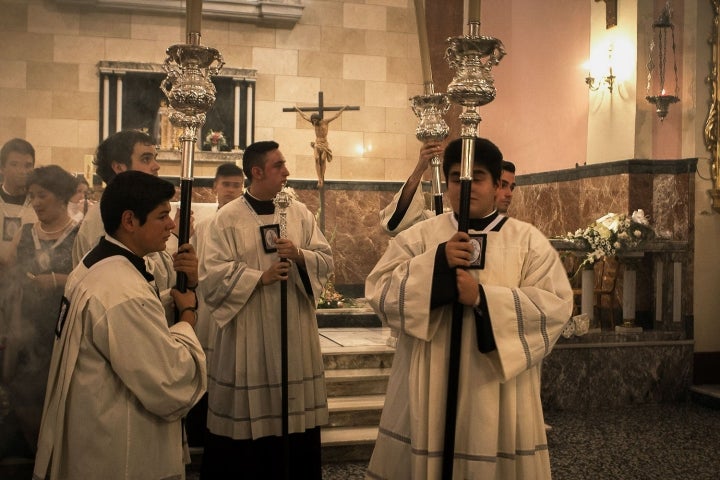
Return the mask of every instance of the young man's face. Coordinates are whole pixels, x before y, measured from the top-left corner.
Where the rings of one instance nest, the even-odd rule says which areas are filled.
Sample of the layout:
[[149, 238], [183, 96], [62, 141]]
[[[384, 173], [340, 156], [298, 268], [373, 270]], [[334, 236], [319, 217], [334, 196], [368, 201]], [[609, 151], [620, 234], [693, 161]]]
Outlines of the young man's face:
[[134, 233], [134, 242], [141, 251], [141, 256], [153, 252], [165, 250], [166, 246], [166, 242], [170, 236], [172, 231], [175, 227], [175, 223], [170, 215], [170, 204], [167, 200], [148, 213], [146, 222], [141, 226], [138, 218], [133, 219], [136, 229]]
[[515, 174], [506, 170], [502, 170], [501, 181], [500, 187], [497, 191], [496, 198], [496, 204], [497, 208], [500, 213], [505, 213], [507, 212], [512, 199], [514, 189], [516, 185], [515, 180]]
[[129, 170], [142, 172], [156, 176], [158, 176], [160, 166], [157, 160], [157, 149], [155, 145], [150, 145], [142, 143], [136, 143], [133, 149], [130, 168], [128, 169], [126, 165], [119, 163], [113, 163], [116, 173], [120, 173]]
[[[495, 196], [500, 183], [494, 183], [491, 174], [486, 167], [478, 165], [474, 165], [473, 170], [473, 176], [471, 187], [469, 218], [482, 218], [492, 213], [495, 208]], [[461, 167], [459, 162], [450, 167], [447, 180], [447, 196], [455, 213], [459, 213], [460, 207], [460, 193], [461, 189], [460, 172]]]
[[214, 190], [215, 190], [219, 207], [221, 207], [242, 195], [243, 191], [243, 178], [242, 174], [237, 176], [221, 176], [216, 179], [214, 183]]
[[254, 177], [253, 183], [257, 182], [257, 187], [259, 187], [266, 193], [273, 196], [278, 193], [286, 182], [289, 175], [289, 172], [286, 166], [286, 162], [282, 154], [279, 149], [274, 149], [266, 153], [266, 157], [264, 167], [258, 176]]
[[10, 152], [7, 157], [4, 167], [0, 168], [3, 178], [3, 184], [8, 191], [21, 189], [25, 190], [27, 178], [34, 166], [34, 161], [32, 155], [18, 152]]

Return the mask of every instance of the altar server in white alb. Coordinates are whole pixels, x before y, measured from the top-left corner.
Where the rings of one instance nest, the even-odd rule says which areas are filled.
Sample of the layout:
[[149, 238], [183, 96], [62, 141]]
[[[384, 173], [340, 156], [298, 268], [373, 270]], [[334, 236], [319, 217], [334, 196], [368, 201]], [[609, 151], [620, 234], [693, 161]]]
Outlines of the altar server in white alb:
[[[400, 331], [378, 437], [366, 476], [373, 479], [440, 479], [442, 468], [449, 342], [453, 306], [457, 301], [464, 306], [454, 462], [454, 479], [550, 479], [550, 465], [540, 395], [539, 363], [551, 351], [572, 311], [572, 293], [565, 271], [555, 250], [542, 233], [529, 224], [499, 215], [494, 206], [496, 192], [500, 184], [502, 155], [497, 147], [486, 139], [476, 139], [470, 205], [470, 233], [458, 232], [457, 213], [446, 213], [419, 223], [397, 235], [366, 280], [366, 295], [381, 319]], [[448, 185], [447, 196], [455, 212], [459, 212], [461, 139], [451, 142], [445, 150], [443, 168]]]
[[[178, 311], [178, 322], [169, 327], [151, 274], [147, 272], [143, 257], [149, 253], [163, 250], [174, 226], [169, 201], [175, 192], [173, 185], [152, 175], [133, 171], [119, 174], [108, 186], [102, 197], [101, 214], [107, 235], [84, 258], [68, 278], [58, 321], [34, 469], [33, 479], [182, 479], [185, 475], [181, 419], [202, 396], [207, 387], [205, 355], [193, 329], [196, 319], [197, 298], [191, 289], [183, 293], [173, 289], [171, 293]], [[185, 244], [174, 257], [175, 270], [188, 274], [188, 285], [197, 282], [197, 260], [191, 245]]]
[[291, 470], [296, 478], [321, 480], [320, 427], [328, 421], [327, 397], [315, 310], [318, 299], [333, 269], [331, 249], [310, 211], [296, 199], [286, 208], [287, 237], [279, 237], [280, 212], [272, 202], [290, 175], [277, 142], [263, 141], [248, 146], [243, 155], [243, 171], [250, 182], [243, 196], [230, 202], [218, 211], [206, 233], [200, 270], [201, 290], [217, 328], [209, 359], [208, 430], [204, 452], [201, 478], [236, 478], [259, 479], [282, 478], [281, 407], [281, 280], [287, 280], [287, 314], [289, 345], [289, 431]]

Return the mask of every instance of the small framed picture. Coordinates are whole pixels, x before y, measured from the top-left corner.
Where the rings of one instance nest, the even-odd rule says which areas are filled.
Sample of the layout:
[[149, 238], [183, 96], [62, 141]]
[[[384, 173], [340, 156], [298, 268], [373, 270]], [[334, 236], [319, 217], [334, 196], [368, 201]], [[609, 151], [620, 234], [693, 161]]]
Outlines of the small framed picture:
[[467, 268], [480, 269], [484, 269], [485, 255], [487, 234], [481, 233], [483, 234], [470, 234], [470, 242], [473, 247], [473, 252], [472, 256], [470, 260], [470, 266]]
[[2, 240], [6, 242], [12, 241], [16, 232], [20, 229], [21, 225], [21, 217], [11, 217], [7, 216], [3, 218], [3, 231]]
[[269, 225], [260, 226], [260, 233], [263, 244], [263, 247], [266, 253], [272, 253], [277, 251], [277, 247], [276, 242], [280, 235], [280, 231], [279, 224], [271, 224]]

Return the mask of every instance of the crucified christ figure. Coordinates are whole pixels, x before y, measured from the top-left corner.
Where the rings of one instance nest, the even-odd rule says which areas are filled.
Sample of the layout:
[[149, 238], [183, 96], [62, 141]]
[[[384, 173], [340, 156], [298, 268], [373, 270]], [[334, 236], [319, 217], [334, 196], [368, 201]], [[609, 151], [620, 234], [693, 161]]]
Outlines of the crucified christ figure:
[[324, 184], [324, 178], [327, 162], [332, 161], [332, 153], [327, 140], [327, 136], [329, 128], [329, 123], [338, 118], [348, 106], [341, 107], [334, 116], [326, 119], [321, 117], [319, 113], [314, 113], [308, 117], [307, 115], [296, 106], [295, 109], [304, 119], [313, 125], [315, 131], [316, 137], [315, 141], [310, 144], [314, 151], [315, 165], [318, 178], [317, 188], [322, 188]]

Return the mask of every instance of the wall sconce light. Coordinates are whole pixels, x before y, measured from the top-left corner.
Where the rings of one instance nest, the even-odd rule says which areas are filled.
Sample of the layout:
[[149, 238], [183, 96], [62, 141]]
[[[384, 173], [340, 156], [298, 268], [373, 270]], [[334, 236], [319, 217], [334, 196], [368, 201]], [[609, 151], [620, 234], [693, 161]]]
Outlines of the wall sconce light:
[[589, 90], [596, 91], [604, 84], [606, 85], [610, 94], [612, 94], [616, 77], [613, 73], [612, 58], [613, 47], [611, 44], [608, 48], [608, 65], [609, 73], [605, 76], [600, 79], [596, 79], [596, 78], [592, 76], [592, 73], [589, 68], [588, 75], [585, 79], [585, 82], [588, 86]]
[[[678, 74], [676, 60], [676, 47], [674, 35], [674, 26], [671, 20], [672, 11], [669, 2], [667, 2], [663, 11], [657, 21], [653, 22], [653, 39], [651, 40], [649, 57], [647, 66], [648, 70], [647, 95], [645, 99], [656, 107], [656, 113], [662, 122], [667, 115], [670, 105], [680, 101], [678, 94]], [[668, 32], [672, 40], [671, 48], [672, 48], [675, 89], [675, 95], [670, 95], [666, 93], [665, 84], [665, 79], [667, 55], [667, 46]], [[657, 32], [658, 66], [658, 73], [660, 94], [656, 95], [650, 95], [652, 83], [652, 73], [655, 68], [653, 57], [656, 44], [654, 36]]]

